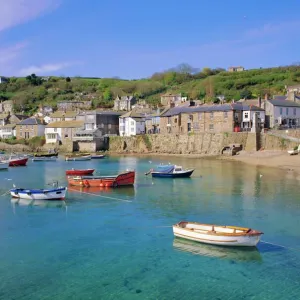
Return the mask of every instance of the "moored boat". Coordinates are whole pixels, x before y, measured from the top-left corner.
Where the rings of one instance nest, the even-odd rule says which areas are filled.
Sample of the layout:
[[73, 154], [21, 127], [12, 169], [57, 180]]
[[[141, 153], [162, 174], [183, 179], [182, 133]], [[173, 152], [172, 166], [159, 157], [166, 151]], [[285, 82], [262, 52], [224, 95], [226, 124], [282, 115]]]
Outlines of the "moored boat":
[[81, 176], [71, 177], [73, 176], [68, 177], [68, 182], [70, 185], [86, 187], [113, 187], [126, 186], [130, 186], [134, 185], [135, 177], [135, 171], [127, 171], [117, 175], [107, 176]]
[[67, 161], [84, 161], [91, 160], [91, 155], [72, 155], [70, 156], [66, 156], [65, 159]]
[[9, 165], [9, 163], [8, 162], [4, 162], [0, 161], [0, 170], [8, 169]]
[[47, 189], [32, 189], [14, 188], [10, 190], [10, 193], [13, 198], [19, 198], [31, 200], [64, 200], [66, 195], [67, 187], [57, 187], [59, 188]]
[[28, 161], [28, 157], [9, 157], [11, 158], [7, 158], [9, 159], [4, 162], [8, 162], [10, 167], [19, 166], [26, 166], [26, 165]]
[[152, 169], [147, 173], [146, 174], [146, 175], [150, 174], [153, 176], [152, 177], [171, 178], [179, 178], [190, 177], [194, 171], [194, 169], [185, 170], [181, 167], [183, 166], [171, 165], [160, 165], [156, 170]]
[[250, 228], [246, 228], [234, 226], [228, 226], [216, 225], [204, 224], [192, 222], [181, 221], [173, 226], [173, 232], [176, 237], [178, 237], [203, 243], [215, 245], [230, 246], [256, 246], [260, 239], [263, 233], [259, 231]]
[[55, 156], [34, 156], [32, 159], [32, 161], [57, 161], [57, 158], [59, 157]]
[[101, 159], [105, 158], [105, 155], [101, 154], [93, 154], [95, 155], [91, 155], [91, 159]]
[[94, 169], [73, 169], [69, 170], [66, 170], [66, 175], [69, 176], [77, 176], [92, 175], [94, 173]]
[[56, 152], [51, 152], [49, 153], [36, 153], [34, 154], [34, 158], [45, 157], [57, 157], [58, 155], [58, 153]]

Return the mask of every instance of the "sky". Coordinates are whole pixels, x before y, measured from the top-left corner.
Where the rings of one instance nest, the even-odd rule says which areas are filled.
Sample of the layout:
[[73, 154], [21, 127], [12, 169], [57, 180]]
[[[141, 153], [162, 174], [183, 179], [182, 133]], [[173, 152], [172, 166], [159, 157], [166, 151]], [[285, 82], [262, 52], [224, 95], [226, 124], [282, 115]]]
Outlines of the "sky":
[[285, 1], [263, 0], [150, 0], [0, 0], [0, 76], [25, 76], [32, 73], [42, 76], [46, 75], [94, 77], [118, 77], [126, 79], [136, 79], [149, 77], [156, 72], [161, 72], [186, 62], [195, 68], [241, 66], [247, 69], [288, 65], [300, 61], [299, 53], [300, 43], [300, 19], [298, 15], [300, 8], [300, 1], [296, 0]]

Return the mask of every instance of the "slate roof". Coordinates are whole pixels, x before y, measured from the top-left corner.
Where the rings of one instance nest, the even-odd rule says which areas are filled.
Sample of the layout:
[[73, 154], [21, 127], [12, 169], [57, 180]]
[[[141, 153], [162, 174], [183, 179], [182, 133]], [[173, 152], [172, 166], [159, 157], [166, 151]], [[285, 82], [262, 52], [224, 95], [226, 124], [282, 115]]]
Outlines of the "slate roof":
[[45, 127], [48, 128], [79, 128], [83, 127], [84, 123], [83, 121], [61, 121], [57, 122], [50, 123]]
[[273, 99], [271, 100], [287, 100], [287, 96], [277, 95], [273, 96]]
[[28, 118], [24, 120], [23, 120], [19, 123], [16, 125], [44, 125], [42, 121], [40, 119], [36, 118]]
[[272, 105], [282, 107], [300, 107], [300, 104], [296, 102], [287, 100], [268, 100]]
[[98, 114], [107, 115], [111, 115], [120, 116], [125, 112], [121, 111], [123, 112], [113, 111], [106, 111], [96, 110], [96, 113]]
[[142, 115], [142, 114], [131, 111], [128, 112], [120, 116], [120, 118], [124, 118], [128, 117], [135, 118], [145, 118], [145, 115]]
[[166, 117], [176, 115], [183, 113], [204, 112], [224, 111], [222, 112], [230, 111], [234, 111], [232, 110], [239, 111], [248, 111], [252, 110], [259, 111], [263, 111], [265, 110], [261, 108], [253, 105], [245, 105], [241, 103], [236, 103], [232, 104], [212, 105], [205, 105], [189, 107], [177, 107], [169, 109], [169, 110], [161, 116]]

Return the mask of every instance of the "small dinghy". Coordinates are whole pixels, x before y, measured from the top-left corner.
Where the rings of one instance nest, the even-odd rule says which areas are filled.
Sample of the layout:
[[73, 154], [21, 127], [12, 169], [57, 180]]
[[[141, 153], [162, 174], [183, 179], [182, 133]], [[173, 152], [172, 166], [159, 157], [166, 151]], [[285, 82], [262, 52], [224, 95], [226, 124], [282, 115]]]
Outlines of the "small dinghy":
[[77, 176], [92, 175], [94, 173], [94, 169], [73, 169], [69, 170], [66, 170], [66, 175], [69, 176]]
[[57, 161], [57, 158], [59, 157], [55, 156], [34, 156], [32, 159], [32, 161]]
[[70, 156], [66, 156], [65, 159], [67, 161], [84, 161], [91, 160], [91, 155], [72, 155]]
[[105, 155], [99, 154], [94, 154], [96, 155], [91, 155], [91, 159], [104, 159], [105, 157]]
[[9, 163], [8, 162], [0, 161], [0, 170], [3, 170], [8, 169], [9, 165]]
[[13, 198], [20, 198], [30, 200], [64, 200], [66, 195], [67, 187], [57, 187], [59, 188], [47, 189], [32, 189], [14, 188], [10, 190], [10, 193]]
[[170, 178], [181, 178], [190, 177], [194, 171], [194, 169], [184, 170], [181, 166], [173, 165], [161, 165], [155, 170], [150, 170], [146, 175], [150, 174], [153, 176], [151, 177]]
[[189, 222], [183, 221], [173, 225], [173, 232], [176, 237], [178, 237], [203, 243], [215, 245], [230, 246], [248, 246], [252, 247], [256, 246], [260, 239], [263, 233], [259, 231], [254, 230], [250, 228], [245, 228], [233, 226], [212, 225], [206, 224], [202, 224], [194, 222]]

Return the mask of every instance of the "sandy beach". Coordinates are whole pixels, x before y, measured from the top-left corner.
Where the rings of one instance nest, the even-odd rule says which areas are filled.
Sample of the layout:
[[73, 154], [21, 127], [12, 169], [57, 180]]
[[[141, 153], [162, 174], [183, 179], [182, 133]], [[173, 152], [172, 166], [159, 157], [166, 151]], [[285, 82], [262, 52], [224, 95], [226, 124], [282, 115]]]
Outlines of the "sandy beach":
[[225, 157], [221, 156], [217, 159], [222, 159], [229, 160], [238, 161], [249, 164], [259, 166], [274, 167], [291, 172], [296, 174], [300, 174], [300, 155], [290, 155], [285, 151], [263, 151], [251, 152], [241, 151], [238, 155], [230, 157]]

